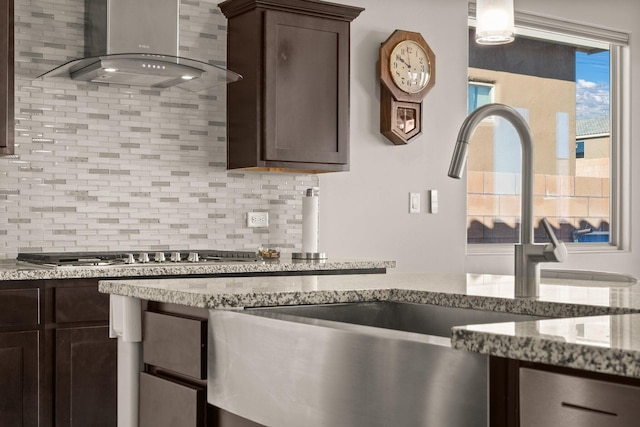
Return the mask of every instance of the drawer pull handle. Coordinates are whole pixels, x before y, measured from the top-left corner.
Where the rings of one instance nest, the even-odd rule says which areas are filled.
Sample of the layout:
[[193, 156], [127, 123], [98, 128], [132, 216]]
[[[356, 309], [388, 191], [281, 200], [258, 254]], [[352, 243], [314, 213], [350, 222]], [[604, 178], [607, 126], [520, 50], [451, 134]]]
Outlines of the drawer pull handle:
[[601, 410], [582, 406], [569, 403], [565, 402], [562, 402], [561, 406], [567, 408], [592, 412], [601, 414], [606, 415], [613, 416], [617, 417], [619, 415], [617, 413]]

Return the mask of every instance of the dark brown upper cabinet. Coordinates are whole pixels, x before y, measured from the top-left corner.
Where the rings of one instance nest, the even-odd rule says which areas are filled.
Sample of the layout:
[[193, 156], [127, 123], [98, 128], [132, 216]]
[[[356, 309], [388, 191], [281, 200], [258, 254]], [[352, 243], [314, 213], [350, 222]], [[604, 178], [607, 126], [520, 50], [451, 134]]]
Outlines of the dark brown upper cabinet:
[[0, 156], [2, 156], [14, 154], [14, 4], [13, 0], [6, 0], [0, 3]]
[[243, 76], [242, 80], [227, 86], [227, 168], [258, 171], [316, 173], [349, 170], [349, 87], [350, 23], [365, 9], [320, 1], [298, 0], [228, 0], [218, 5], [228, 20], [227, 66]]

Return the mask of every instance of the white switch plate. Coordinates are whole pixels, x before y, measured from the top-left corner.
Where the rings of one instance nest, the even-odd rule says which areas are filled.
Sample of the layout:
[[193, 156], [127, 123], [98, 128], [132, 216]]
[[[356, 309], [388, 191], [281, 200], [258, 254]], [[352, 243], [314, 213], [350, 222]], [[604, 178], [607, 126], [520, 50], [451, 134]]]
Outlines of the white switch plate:
[[420, 213], [420, 193], [409, 193], [409, 213]]
[[247, 215], [247, 227], [251, 228], [268, 227], [269, 225], [269, 219], [268, 212], [248, 212]]
[[439, 213], [438, 212], [438, 190], [432, 189], [434, 190], [429, 190], [429, 212], [433, 214]]

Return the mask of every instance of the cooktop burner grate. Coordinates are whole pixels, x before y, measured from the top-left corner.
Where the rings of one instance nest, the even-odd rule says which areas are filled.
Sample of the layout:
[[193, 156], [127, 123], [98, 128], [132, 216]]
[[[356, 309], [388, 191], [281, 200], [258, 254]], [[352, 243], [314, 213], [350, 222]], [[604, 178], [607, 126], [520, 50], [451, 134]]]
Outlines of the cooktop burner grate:
[[66, 266], [107, 265], [155, 263], [186, 263], [209, 262], [254, 262], [260, 259], [256, 252], [246, 251], [214, 250], [172, 250], [170, 251], [137, 251], [133, 252], [121, 251], [86, 252], [54, 252], [32, 253], [19, 253], [17, 259], [19, 261], [43, 265]]

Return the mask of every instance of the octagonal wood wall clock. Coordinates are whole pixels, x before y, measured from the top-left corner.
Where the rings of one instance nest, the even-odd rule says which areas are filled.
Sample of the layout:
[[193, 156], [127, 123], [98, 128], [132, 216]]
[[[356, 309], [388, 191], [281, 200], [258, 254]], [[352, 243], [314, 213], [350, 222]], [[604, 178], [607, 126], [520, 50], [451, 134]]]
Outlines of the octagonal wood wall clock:
[[435, 84], [435, 55], [420, 33], [401, 30], [396, 30], [391, 35], [380, 47], [379, 57], [381, 94], [380, 99], [380, 131], [388, 139], [396, 145], [404, 145], [422, 133], [422, 100]]

